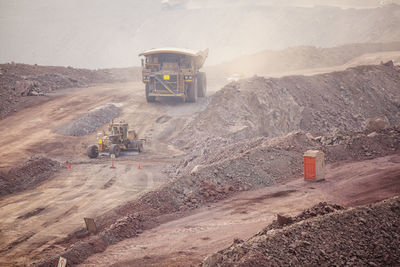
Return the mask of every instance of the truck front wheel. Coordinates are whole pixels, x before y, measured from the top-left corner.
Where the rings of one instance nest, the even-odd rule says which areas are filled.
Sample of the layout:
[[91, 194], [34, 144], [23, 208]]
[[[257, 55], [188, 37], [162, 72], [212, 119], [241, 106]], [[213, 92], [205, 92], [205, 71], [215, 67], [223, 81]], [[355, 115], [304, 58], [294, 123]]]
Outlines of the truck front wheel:
[[146, 83], [146, 90], [145, 88], [146, 98], [147, 102], [150, 103], [155, 102], [155, 96], [149, 96], [150, 91], [149, 84], [150, 83]]

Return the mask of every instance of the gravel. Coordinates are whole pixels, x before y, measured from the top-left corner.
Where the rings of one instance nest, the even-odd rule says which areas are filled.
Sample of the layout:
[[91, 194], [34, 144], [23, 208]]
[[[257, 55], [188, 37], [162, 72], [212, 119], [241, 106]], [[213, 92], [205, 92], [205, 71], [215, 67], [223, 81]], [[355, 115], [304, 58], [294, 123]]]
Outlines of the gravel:
[[340, 207], [322, 205], [325, 216], [305, 216], [306, 219], [278, 230], [271, 226], [269, 231], [264, 231], [241, 243], [235, 243], [225, 249], [206, 258], [203, 262], [202, 267], [219, 266], [400, 266], [400, 256], [398, 249], [400, 245], [400, 197], [396, 197], [375, 204], [342, 211]]
[[100, 126], [111, 121], [115, 118], [119, 116], [121, 112], [120, 108], [120, 104], [110, 103], [103, 106], [98, 107], [92, 110], [73, 121], [63, 125], [56, 130], [56, 133], [69, 136], [82, 136], [87, 135], [93, 132]]
[[6, 172], [0, 170], [0, 197], [25, 190], [34, 188], [39, 185], [43, 182], [51, 178], [53, 174], [61, 168], [61, 166], [59, 162], [47, 158], [41, 157], [33, 157], [19, 166], [13, 168]]

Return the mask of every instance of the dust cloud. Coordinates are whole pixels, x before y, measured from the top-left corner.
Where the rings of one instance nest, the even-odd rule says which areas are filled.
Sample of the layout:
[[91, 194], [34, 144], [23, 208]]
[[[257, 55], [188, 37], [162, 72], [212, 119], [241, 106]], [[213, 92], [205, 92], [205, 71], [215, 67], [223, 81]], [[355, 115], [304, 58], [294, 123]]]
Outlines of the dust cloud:
[[190, 0], [174, 1], [178, 5], [165, 6], [158, 0], [138, 1], [118, 0], [120, 1], [88, 0], [57, 1], [47, 0], [32, 1], [24, 0], [12, 1], [0, 0], [0, 33], [2, 37], [0, 44], [0, 62], [18, 62], [32, 64], [69, 66], [95, 69], [103, 68], [137, 66], [141, 64], [138, 55], [142, 51], [156, 47], [172, 46], [196, 49], [211, 49], [206, 65], [215, 65], [237, 57], [269, 49], [275, 50], [300, 45], [311, 45], [319, 47], [330, 47], [348, 43], [396, 41], [400, 39], [400, 6], [396, 5], [397, 1], [367, 1], [353, 0], [349, 1], [329, 0], [324, 1], [306, 0], [289, 1], [261, 0], [245, 1], [241, 0], [231, 1]]

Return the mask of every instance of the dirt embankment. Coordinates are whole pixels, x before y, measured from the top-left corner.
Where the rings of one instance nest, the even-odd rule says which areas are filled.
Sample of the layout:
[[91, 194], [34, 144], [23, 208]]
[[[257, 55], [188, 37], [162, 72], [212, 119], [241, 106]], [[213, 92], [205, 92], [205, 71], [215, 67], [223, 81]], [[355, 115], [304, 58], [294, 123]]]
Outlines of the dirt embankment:
[[79, 69], [70, 67], [44, 66], [21, 64], [10, 63], [6, 64], [0, 64], [0, 119], [15, 111], [30, 105], [31, 96], [43, 96], [50, 92], [65, 88], [84, 87], [100, 83], [108, 83], [132, 81], [139, 79], [140, 72], [140, 68], [136, 67], [120, 69], [109, 69], [97, 70]]
[[344, 71], [312, 76], [290, 76], [276, 79], [272, 78], [256, 77], [238, 82], [230, 83], [214, 95], [207, 109], [198, 116], [188, 130], [194, 129], [201, 134], [205, 133], [210, 136], [224, 136], [229, 135], [235, 139], [240, 139], [258, 136], [274, 137], [283, 135], [294, 130], [305, 130], [317, 135], [331, 132], [336, 129], [348, 131], [361, 130], [368, 118], [382, 117], [393, 125], [398, 124], [400, 120], [399, 110], [400, 106], [400, 92], [397, 87], [400, 82], [400, 68], [389, 63], [373, 66], [361, 66], [348, 69]]
[[177, 135], [171, 137], [171, 141], [189, 155], [181, 164], [171, 167], [171, 174], [179, 175], [183, 172], [187, 173], [197, 165], [201, 165], [212, 159], [215, 152], [237, 142], [261, 136], [270, 138], [287, 134], [292, 131], [302, 130], [310, 133], [314, 136], [324, 135], [333, 133], [362, 131], [371, 119], [380, 118], [387, 125], [400, 125], [400, 92], [397, 87], [400, 82], [400, 68], [389, 63], [379, 65], [354, 67], [344, 71], [312, 76], [292, 76], [267, 79], [263, 77], [254, 77], [243, 81], [230, 83], [213, 95], [207, 108], [191, 122]]
[[[210, 256], [204, 261], [202, 266], [255, 266], [266, 265], [279, 266], [283, 265], [296, 266], [344, 265], [367, 266], [395, 266], [400, 264], [400, 257], [398, 250], [400, 243], [400, 229], [399, 225], [400, 215], [400, 197], [395, 198], [375, 204], [342, 211], [337, 211], [322, 216], [313, 216], [309, 219], [303, 220], [279, 230], [270, 227], [244, 242], [239, 240], [228, 248]], [[318, 215], [318, 206], [317, 211], [312, 213]]]
[[0, 198], [6, 195], [33, 188], [37, 186], [41, 183], [50, 178], [55, 172], [61, 168], [61, 165], [57, 162], [47, 158], [38, 157], [34, 157], [24, 163], [20, 166], [11, 169], [7, 171], [0, 171]]

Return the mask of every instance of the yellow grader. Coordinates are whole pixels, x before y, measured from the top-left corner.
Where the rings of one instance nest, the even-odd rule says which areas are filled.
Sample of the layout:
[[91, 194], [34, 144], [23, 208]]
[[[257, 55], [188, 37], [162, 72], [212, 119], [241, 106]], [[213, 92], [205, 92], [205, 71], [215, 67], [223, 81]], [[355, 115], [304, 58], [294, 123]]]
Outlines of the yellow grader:
[[136, 151], [140, 152], [143, 151], [143, 140], [138, 138], [137, 133], [133, 130], [128, 130], [128, 124], [123, 121], [117, 123], [112, 122], [109, 127], [110, 134], [108, 135], [98, 136], [98, 145], [92, 145], [87, 148], [87, 153], [90, 158], [95, 158], [99, 156], [99, 154], [106, 154], [115, 155], [115, 158], [119, 156], [121, 151]]

